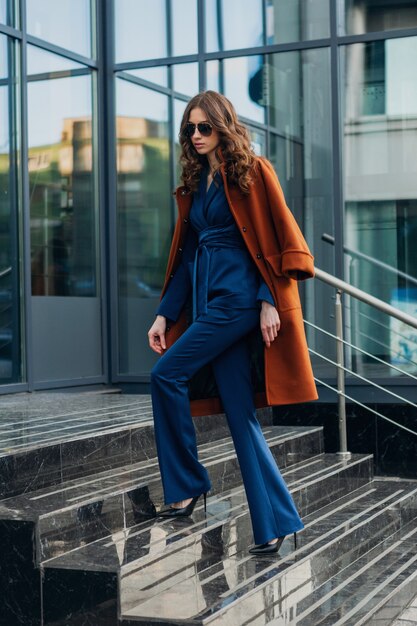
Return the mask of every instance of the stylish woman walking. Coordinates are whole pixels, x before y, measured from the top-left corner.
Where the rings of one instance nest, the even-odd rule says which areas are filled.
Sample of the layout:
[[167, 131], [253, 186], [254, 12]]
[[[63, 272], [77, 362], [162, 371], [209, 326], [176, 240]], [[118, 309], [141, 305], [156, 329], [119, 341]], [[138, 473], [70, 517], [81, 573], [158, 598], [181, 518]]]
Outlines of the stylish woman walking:
[[[151, 389], [157, 450], [165, 501], [170, 506], [158, 514], [163, 517], [190, 515], [199, 497], [204, 493], [204, 502], [211, 485], [207, 470], [198, 460], [195, 431], [191, 416], [224, 410], [236, 450], [248, 502], [256, 546], [249, 552], [260, 554], [277, 551], [285, 537], [302, 529], [303, 525], [290, 494], [266, 442], [255, 414], [255, 407], [313, 400], [317, 397], [306, 344], [296, 281], [314, 276], [313, 258], [301, 233], [283, 198], [281, 187], [270, 163], [254, 154], [247, 129], [239, 122], [233, 106], [227, 98], [212, 90], [197, 95], [187, 105], [180, 127], [182, 185], [176, 192], [179, 214], [171, 246], [165, 280], [155, 320], [148, 333], [150, 347], [162, 356], [151, 371]], [[210, 362], [221, 405], [212, 400], [189, 400], [189, 384], [195, 374]], [[256, 328], [262, 334], [264, 358], [263, 391], [255, 390], [248, 337]], [[187, 303], [191, 296], [192, 306], [187, 316]]]

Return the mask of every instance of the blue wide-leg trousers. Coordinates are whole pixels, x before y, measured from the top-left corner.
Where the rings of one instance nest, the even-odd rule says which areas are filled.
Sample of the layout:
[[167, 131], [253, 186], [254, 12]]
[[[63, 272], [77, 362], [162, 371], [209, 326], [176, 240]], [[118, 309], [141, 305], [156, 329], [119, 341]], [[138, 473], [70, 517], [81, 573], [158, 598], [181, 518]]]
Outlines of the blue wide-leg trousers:
[[211, 484], [207, 471], [198, 459], [195, 430], [190, 411], [187, 381], [206, 363], [211, 362], [237, 455], [248, 502], [255, 543], [263, 543], [273, 538], [289, 534], [302, 529], [303, 525], [290, 494], [263, 435], [260, 425], [256, 417], [250, 371], [250, 355], [245, 337], [259, 322], [259, 310], [255, 309], [234, 310], [227, 321], [209, 315], [203, 320], [197, 319], [158, 360], [151, 372], [151, 388], [156, 446], [164, 493], [165, 504], [181, 501], [210, 490]]

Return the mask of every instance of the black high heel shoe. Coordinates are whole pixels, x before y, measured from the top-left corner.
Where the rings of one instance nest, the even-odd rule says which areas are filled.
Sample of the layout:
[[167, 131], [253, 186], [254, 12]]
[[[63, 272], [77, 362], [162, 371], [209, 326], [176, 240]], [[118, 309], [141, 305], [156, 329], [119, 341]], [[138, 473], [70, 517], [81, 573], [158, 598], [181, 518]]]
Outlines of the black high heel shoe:
[[[198, 496], [193, 497], [190, 503], [184, 507], [176, 508], [171, 506], [167, 509], [162, 510], [158, 514], [158, 516], [163, 517], [178, 517], [191, 515], [199, 498], [201, 494]], [[204, 497], [204, 510], [206, 513], [206, 499], [207, 491], [202, 494]]]
[[[267, 543], [259, 544], [250, 549], [249, 548], [249, 552], [253, 554], [269, 554], [277, 552], [280, 548], [286, 536], [282, 536], [284, 537], [279, 537], [275, 543], [271, 544]], [[297, 550], [297, 545], [296, 532], [293, 533], [294, 541], [294, 549]]]

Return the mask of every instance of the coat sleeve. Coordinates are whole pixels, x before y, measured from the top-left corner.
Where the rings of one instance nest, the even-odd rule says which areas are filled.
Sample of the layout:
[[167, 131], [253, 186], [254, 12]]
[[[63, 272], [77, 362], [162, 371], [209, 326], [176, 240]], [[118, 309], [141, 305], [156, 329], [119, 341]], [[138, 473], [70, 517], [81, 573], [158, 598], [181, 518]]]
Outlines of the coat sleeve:
[[263, 157], [259, 157], [260, 169], [277, 238], [280, 244], [281, 256], [281, 271], [284, 276], [298, 280], [303, 280], [314, 277], [314, 258], [310, 251], [303, 235], [293, 215], [288, 207], [277, 175], [271, 163]]

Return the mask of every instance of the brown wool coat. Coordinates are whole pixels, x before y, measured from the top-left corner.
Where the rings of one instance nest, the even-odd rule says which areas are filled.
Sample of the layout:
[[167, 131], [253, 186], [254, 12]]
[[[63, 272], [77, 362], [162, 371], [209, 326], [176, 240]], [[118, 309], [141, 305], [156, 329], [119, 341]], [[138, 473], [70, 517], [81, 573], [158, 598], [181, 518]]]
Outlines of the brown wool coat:
[[[255, 392], [255, 403], [257, 407], [297, 403], [314, 400], [318, 397], [311, 366], [306, 340], [297, 282], [314, 276], [313, 258], [294, 217], [287, 206], [278, 178], [270, 162], [262, 157], [257, 157], [257, 174], [249, 195], [242, 194], [238, 187], [228, 183], [225, 162], [221, 163], [221, 173], [229, 206], [251, 256], [272, 293], [281, 321], [281, 329], [269, 348], [262, 344], [264, 361], [262, 369], [263, 389]], [[188, 193], [184, 185], [176, 189], [178, 216], [171, 246], [161, 298], [166, 291], [170, 278], [178, 266], [189, 226], [188, 218], [192, 202], [192, 193]], [[199, 397], [189, 400], [192, 416], [213, 414], [223, 411], [219, 397]], [[184, 307], [177, 321], [167, 326], [166, 334], [167, 350], [187, 327], [187, 315]]]

